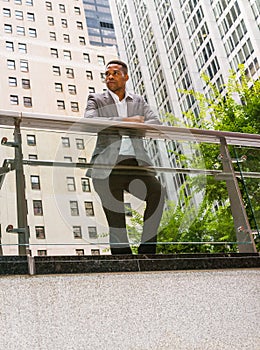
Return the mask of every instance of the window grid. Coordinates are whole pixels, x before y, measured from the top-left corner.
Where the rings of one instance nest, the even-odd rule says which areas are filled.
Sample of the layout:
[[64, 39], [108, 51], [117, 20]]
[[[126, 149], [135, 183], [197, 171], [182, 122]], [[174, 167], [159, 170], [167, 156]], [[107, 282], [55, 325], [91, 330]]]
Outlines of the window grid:
[[37, 216], [43, 216], [43, 212], [42, 201], [40, 200], [33, 200], [33, 207], [34, 215]]
[[94, 216], [94, 213], [93, 202], [90, 202], [86, 201], [85, 203], [84, 201], [85, 209], [86, 216]]
[[89, 192], [91, 191], [89, 178], [81, 178], [81, 184], [83, 193], [84, 192]]

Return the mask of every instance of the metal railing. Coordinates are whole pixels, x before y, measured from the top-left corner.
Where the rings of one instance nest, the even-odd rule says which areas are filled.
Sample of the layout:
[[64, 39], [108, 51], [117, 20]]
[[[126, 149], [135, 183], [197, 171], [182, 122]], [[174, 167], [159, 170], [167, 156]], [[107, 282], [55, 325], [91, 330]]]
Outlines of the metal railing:
[[[14, 232], [18, 233], [18, 237], [19, 255], [30, 255], [30, 248], [28, 227], [24, 175], [24, 165], [90, 168], [93, 164], [72, 163], [52, 161], [36, 160], [23, 160], [21, 132], [23, 129], [44, 130], [49, 130], [61, 132], [77, 132], [95, 135], [102, 130], [109, 128], [109, 130], [120, 130], [120, 133], [125, 134], [134, 133], [142, 137], [159, 140], [170, 140], [190, 142], [201, 144], [212, 144], [219, 145], [220, 151], [220, 155], [219, 160], [222, 164], [222, 170], [216, 169], [202, 169], [166, 166], [154, 167], [158, 172], [167, 173], [198, 174], [211, 175], [218, 179], [225, 181], [228, 193], [236, 234], [238, 248], [239, 252], [246, 253], [256, 252], [256, 248], [248, 218], [242, 198], [237, 178], [241, 176], [241, 171], [234, 171], [233, 160], [230, 155], [229, 146], [250, 147], [260, 149], [260, 135], [246, 134], [222, 131], [194, 129], [176, 127], [160, 125], [154, 125], [130, 123], [122, 122], [90, 120], [82, 118], [55, 116], [3, 111], [0, 114], [0, 128], [10, 127], [14, 127], [14, 140], [10, 141], [4, 138], [2, 140], [2, 145], [8, 146], [14, 148], [14, 159], [5, 159], [0, 170], [0, 186], [2, 185], [4, 177], [8, 172], [14, 170], [16, 175], [17, 221], [17, 229], [10, 225], [6, 230], [10, 232]], [[249, 172], [243, 172], [243, 178], [251, 178], [260, 179], [260, 173], [257, 171]], [[183, 242], [186, 244], [195, 242]], [[131, 171], [136, 170], [131, 167]], [[166, 244], [175, 242], [166, 242]]]

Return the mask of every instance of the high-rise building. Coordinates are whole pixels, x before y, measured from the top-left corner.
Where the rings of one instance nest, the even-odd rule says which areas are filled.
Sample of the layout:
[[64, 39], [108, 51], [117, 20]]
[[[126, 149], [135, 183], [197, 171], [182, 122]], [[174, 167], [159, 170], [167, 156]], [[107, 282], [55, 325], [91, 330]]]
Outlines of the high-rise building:
[[[260, 75], [259, 59], [260, 55], [260, 6], [258, 0], [143, 0], [111, 0], [110, 5], [116, 33], [120, 58], [128, 62], [134, 90], [144, 96], [148, 101], [150, 105], [154, 106], [161, 115], [168, 113], [174, 114], [177, 119], [185, 121], [183, 114], [189, 110], [193, 111], [195, 116], [199, 117], [199, 108], [193, 96], [181, 92], [181, 90], [193, 90], [208, 93], [209, 86], [201, 79], [201, 74], [205, 73], [209, 78], [211, 82], [216, 84], [219, 88], [226, 82], [231, 69], [238, 71], [238, 64], [244, 64], [247, 75], [256, 80]], [[187, 152], [189, 148], [184, 151], [182, 143], [170, 141], [165, 143], [167, 151], [167, 157], [162, 157], [161, 151], [156, 154], [154, 142], [149, 142], [148, 146], [158, 165], [163, 161], [165, 166], [169, 162], [171, 167], [181, 167], [178, 155]], [[174, 174], [160, 177], [168, 189], [174, 187], [176, 191], [185, 181], [185, 174]], [[189, 196], [189, 190], [186, 186], [185, 190]]]
[[161, 113], [169, 112], [173, 113], [178, 117], [189, 109], [193, 109], [196, 115], [198, 108], [192, 96], [181, 94], [178, 89], [191, 89], [207, 92], [207, 86], [199, 76], [202, 72], [208, 75], [212, 83], [216, 83], [220, 87], [227, 79], [230, 69], [237, 70], [239, 64], [244, 64], [248, 75], [256, 79], [260, 76], [259, 58], [260, 44], [259, 38], [260, 16], [259, 0], [213, 0], [209, 1], [199, 0], [169, 0], [165, 1], [153, 0], [115, 0], [110, 2], [118, 41], [120, 56], [128, 61], [135, 91], [145, 96], [151, 104], [156, 106]]
[[[116, 47], [93, 47], [89, 42], [83, 3], [77, 0], [51, 1], [23, 0], [0, 0], [0, 73], [1, 77], [0, 92], [0, 115], [16, 112], [21, 114], [63, 117], [69, 116], [78, 119], [83, 116], [88, 92], [102, 92], [105, 87], [102, 81], [106, 62], [117, 57]], [[34, 166], [24, 166], [25, 174], [27, 208], [30, 231], [30, 242], [33, 255], [42, 254], [88, 254], [102, 253], [102, 248], [108, 247], [97, 244], [108, 240], [105, 234], [107, 230], [103, 212], [90, 180], [85, 176], [86, 168], [72, 168], [69, 163], [84, 163], [89, 161], [95, 138], [86, 133], [49, 131], [29, 129], [22, 129], [22, 146], [24, 160], [41, 160], [68, 163], [68, 167]], [[11, 172], [5, 175], [4, 181], [1, 185], [0, 196], [1, 209], [0, 218], [4, 254], [17, 254], [17, 234], [5, 233], [5, 227], [9, 224], [17, 225], [16, 204], [15, 173]], [[1, 146], [1, 166], [5, 159], [13, 159], [15, 149]], [[0, 134], [13, 141], [13, 126], [1, 127]]]
[[101, 46], [116, 46], [116, 40], [114, 28], [109, 4], [109, 0], [83, 0], [83, 4], [86, 18], [90, 44]]

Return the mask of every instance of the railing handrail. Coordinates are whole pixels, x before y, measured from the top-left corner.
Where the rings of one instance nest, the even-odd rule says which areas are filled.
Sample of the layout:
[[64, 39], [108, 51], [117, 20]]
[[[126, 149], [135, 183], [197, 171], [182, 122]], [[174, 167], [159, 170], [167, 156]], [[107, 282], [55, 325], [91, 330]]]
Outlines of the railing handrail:
[[22, 128], [26, 128], [61, 131], [71, 132], [96, 133], [103, 129], [110, 127], [114, 127], [116, 129], [137, 129], [142, 132], [144, 136], [159, 139], [168, 139], [181, 141], [188, 141], [202, 143], [212, 143], [219, 144], [221, 138], [225, 138], [228, 145], [232, 145], [252, 147], [260, 148], [260, 135], [227, 131], [211, 130], [160, 125], [121, 122], [109, 120], [109, 121], [93, 119], [87, 119], [82, 117], [54, 115], [12, 111], [1, 111], [0, 112], [0, 126], [13, 126], [16, 119], [20, 119]]

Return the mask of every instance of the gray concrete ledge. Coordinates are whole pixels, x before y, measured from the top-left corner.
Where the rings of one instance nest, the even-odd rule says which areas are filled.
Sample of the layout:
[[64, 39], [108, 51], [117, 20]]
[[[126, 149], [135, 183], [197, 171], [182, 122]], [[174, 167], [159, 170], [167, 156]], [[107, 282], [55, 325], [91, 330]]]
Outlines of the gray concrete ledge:
[[230, 254], [183, 254], [161, 255], [119, 255], [113, 256], [109, 255], [93, 256], [50, 256], [30, 258], [30, 264], [28, 264], [27, 257], [23, 256], [4, 256], [0, 257], [0, 275], [31, 274], [35, 274], [39, 275], [46, 274], [65, 274], [88, 273], [125, 272], [169, 271], [178, 270], [224, 269], [229, 268], [260, 268], [260, 257], [259, 253], [232, 253]]
[[260, 350], [260, 291], [259, 287], [260, 269], [215, 270], [151, 272], [71, 274], [67, 275], [5, 276], [0, 277], [0, 349], [9, 350], [173, 350]]

